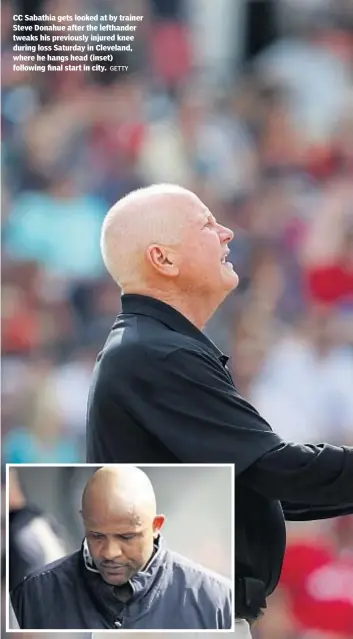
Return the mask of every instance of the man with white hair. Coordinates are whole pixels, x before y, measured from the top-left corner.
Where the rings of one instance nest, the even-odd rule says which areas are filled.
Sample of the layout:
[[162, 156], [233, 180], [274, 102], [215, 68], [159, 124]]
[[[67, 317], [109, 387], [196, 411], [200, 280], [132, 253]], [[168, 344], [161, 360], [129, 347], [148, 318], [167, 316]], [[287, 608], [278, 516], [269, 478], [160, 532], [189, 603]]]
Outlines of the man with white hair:
[[266, 606], [266, 598], [275, 588], [279, 580], [285, 547], [285, 518], [297, 520], [333, 517], [353, 512], [353, 448], [335, 447], [324, 444], [303, 446], [284, 442], [258, 413], [237, 391], [227, 367], [228, 358], [201, 331], [217, 308], [238, 284], [238, 277], [227, 258], [232, 231], [218, 223], [214, 216], [194, 193], [175, 185], [155, 185], [129, 194], [111, 209], [103, 224], [101, 247], [107, 269], [122, 290], [122, 311], [118, 316], [95, 366], [88, 404], [87, 429], [87, 461], [97, 463], [234, 463], [236, 480], [235, 495], [235, 592], [236, 637], [250, 637], [250, 627]]

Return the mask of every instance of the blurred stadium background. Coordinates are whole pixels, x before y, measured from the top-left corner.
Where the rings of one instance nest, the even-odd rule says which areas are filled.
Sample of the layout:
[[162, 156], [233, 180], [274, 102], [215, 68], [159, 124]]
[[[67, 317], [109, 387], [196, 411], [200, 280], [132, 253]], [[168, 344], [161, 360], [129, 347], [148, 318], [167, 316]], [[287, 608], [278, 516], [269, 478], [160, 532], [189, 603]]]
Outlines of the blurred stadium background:
[[[67, 14], [101, 12], [99, 0], [2, 1], [2, 133], [3, 196], [2, 247], [3, 254], [2, 351], [3, 462], [84, 462], [85, 403], [94, 359], [119, 309], [119, 293], [104, 271], [99, 252], [100, 223], [110, 205], [131, 189], [154, 182], [173, 181], [197, 191], [217, 217], [237, 232], [230, 252], [240, 276], [240, 286], [210, 322], [208, 333], [231, 357], [234, 379], [241, 393], [251, 400], [280, 434], [289, 440], [353, 443], [353, 0], [104, 0], [105, 12], [145, 15], [133, 54], [117, 56], [116, 63], [129, 65], [129, 74], [31, 74], [12, 71], [12, 16], [13, 12]], [[269, 603], [268, 613], [255, 631], [255, 639], [353, 639], [353, 518], [347, 519], [288, 527], [288, 550], [280, 588]]]

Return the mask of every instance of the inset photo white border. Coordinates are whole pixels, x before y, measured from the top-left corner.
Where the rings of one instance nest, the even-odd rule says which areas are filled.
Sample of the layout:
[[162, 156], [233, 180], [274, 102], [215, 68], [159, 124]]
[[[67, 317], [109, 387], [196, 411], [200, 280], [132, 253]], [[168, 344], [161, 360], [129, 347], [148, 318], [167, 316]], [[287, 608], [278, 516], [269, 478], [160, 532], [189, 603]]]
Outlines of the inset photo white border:
[[[6, 632], [12, 633], [31, 634], [35, 633], [48, 634], [60, 634], [67, 633], [90, 634], [92, 639], [98, 634], [127, 633], [131, 634], [138, 633], [169, 633], [188, 634], [192, 636], [196, 633], [229, 633], [234, 633], [235, 619], [234, 582], [235, 577], [234, 572], [234, 547], [235, 525], [235, 506], [234, 502], [235, 494], [235, 479], [234, 464], [224, 464], [143, 464], [102, 464], [90, 463], [70, 464], [66, 463], [58, 464], [42, 464], [6, 464], [6, 532], [5, 536], [6, 542], [5, 557], [6, 555], [6, 572], [5, 576], [6, 592], [5, 602], [6, 608]], [[230, 516], [231, 543], [230, 546], [230, 559], [231, 563], [230, 570], [231, 576], [230, 578], [233, 585], [232, 602], [232, 628], [215, 630], [213, 629], [202, 629], [198, 630], [192, 629], [114, 629], [79, 629], [30, 629], [10, 628], [10, 608], [9, 585], [9, 472], [11, 468], [17, 469], [26, 468], [64, 468], [81, 469], [93, 468], [97, 469], [103, 467], [115, 467], [117, 466], [135, 466], [142, 469], [147, 468], [164, 468], [177, 469], [181, 472], [186, 468], [193, 468], [197, 469], [206, 468], [212, 469], [218, 468], [229, 469], [230, 473], [230, 489], [231, 501], [229, 510]]]

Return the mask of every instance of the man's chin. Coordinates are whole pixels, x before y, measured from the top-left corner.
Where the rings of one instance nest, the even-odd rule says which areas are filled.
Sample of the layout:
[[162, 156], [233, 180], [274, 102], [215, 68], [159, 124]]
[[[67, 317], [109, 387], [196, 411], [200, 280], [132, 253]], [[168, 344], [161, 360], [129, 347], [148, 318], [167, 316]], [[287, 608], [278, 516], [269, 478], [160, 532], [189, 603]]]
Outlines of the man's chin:
[[110, 585], [115, 586], [122, 586], [128, 582], [128, 578], [116, 577], [109, 576], [111, 577], [104, 577], [104, 581]]
[[129, 578], [128, 570], [124, 569], [120, 571], [111, 571], [105, 570], [100, 573], [104, 581], [110, 585], [119, 586], [123, 585], [128, 582]]
[[230, 269], [223, 281], [224, 281], [226, 289], [227, 289], [227, 293], [229, 293], [237, 288], [239, 284], [239, 277], [237, 273], [233, 270]]

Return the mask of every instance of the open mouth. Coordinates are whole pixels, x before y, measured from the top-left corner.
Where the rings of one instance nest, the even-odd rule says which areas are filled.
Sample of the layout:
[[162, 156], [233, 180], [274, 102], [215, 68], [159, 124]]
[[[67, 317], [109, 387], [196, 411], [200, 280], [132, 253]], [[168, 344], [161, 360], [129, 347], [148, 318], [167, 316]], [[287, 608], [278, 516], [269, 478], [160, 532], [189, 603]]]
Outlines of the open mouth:
[[227, 268], [231, 268], [233, 267], [232, 263], [227, 261], [227, 258], [229, 254], [229, 250], [227, 253], [222, 256], [221, 260], [221, 264], [226, 266]]

